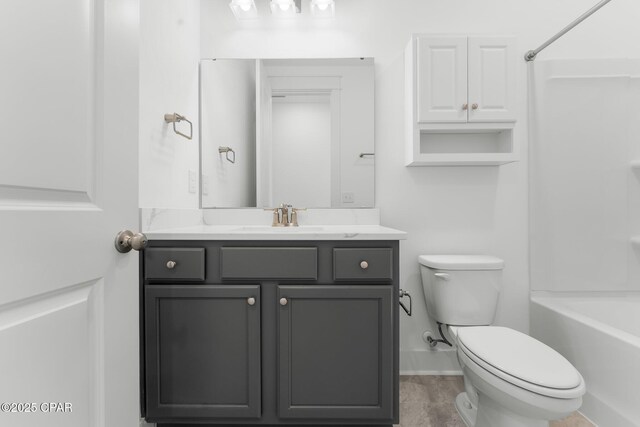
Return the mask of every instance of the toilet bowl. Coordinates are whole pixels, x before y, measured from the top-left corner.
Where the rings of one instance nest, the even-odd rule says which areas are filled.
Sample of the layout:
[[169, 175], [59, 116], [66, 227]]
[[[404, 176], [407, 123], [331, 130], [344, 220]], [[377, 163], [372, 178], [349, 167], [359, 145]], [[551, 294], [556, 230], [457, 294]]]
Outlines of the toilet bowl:
[[499, 258], [483, 256], [430, 256], [420, 256], [421, 271], [429, 315], [439, 323], [445, 324], [456, 345], [458, 359], [464, 375], [465, 391], [456, 397], [455, 405], [467, 427], [549, 427], [549, 421], [565, 417], [580, 407], [586, 388], [582, 376], [565, 358], [554, 350], [530, 336], [505, 327], [489, 326], [493, 321], [501, 284], [500, 273], [504, 264]]

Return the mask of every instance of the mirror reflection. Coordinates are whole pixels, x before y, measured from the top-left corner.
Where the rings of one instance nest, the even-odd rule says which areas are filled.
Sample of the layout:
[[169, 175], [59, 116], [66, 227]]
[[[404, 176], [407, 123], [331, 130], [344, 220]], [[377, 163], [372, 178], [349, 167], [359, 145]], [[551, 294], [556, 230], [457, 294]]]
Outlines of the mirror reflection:
[[273, 207], [283, 203], [312, 208], [350, 208], [374, 206], [374, 65], [372, 57], [347, 59], [202, 59], [200, 67], [200, 98], [201, 208]]

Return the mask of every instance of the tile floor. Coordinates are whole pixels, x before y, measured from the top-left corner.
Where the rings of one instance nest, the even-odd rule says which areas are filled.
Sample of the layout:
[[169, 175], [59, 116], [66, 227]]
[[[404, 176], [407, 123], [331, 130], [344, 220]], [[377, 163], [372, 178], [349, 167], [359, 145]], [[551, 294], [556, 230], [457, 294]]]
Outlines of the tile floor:
[[[453, 404], [455, 398], [463, 389], [463, 381], [461, 376], [400, 376], [400, 427], [465, 427]], [[551, 423], [551, 427], [595, 427], [578, 413], [574, 414], [562, 420]]]

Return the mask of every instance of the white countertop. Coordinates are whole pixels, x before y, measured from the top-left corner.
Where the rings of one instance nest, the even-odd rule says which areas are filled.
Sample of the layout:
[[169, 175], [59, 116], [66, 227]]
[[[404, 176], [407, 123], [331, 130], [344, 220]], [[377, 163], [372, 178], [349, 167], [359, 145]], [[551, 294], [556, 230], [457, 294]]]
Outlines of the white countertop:
[[247, 225], [200, 225], [187, 227], [162, 229], [145, 232], [148, 240], [282, 240], [379, 240], [406, 240], [406, 232], [377, 225], [314, 225], [294, 227], [278, 227]]

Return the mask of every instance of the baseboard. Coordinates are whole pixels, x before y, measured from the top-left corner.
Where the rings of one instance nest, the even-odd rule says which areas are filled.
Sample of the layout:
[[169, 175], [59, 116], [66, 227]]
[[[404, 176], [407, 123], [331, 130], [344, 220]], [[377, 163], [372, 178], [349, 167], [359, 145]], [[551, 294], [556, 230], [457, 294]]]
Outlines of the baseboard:
[[413, 350], [400, 350], [400, 375], [461, 375], [461, 369], [458, 362], [455, 349], [432, 350], [418, 349]]
[[598, 424], [593, 421], [581, 411], [577, 411], [581, 416], [589, 422], [595, 427], [601, 427]]
[[405, 371], [400, 370], [400, 376], [462, 376], [463, 374], [461, 370], [441, 371], [432, 370], [414, 371], [409, 370]]

